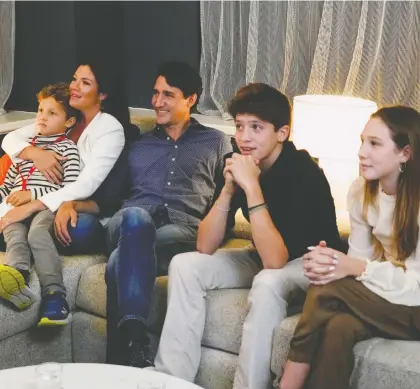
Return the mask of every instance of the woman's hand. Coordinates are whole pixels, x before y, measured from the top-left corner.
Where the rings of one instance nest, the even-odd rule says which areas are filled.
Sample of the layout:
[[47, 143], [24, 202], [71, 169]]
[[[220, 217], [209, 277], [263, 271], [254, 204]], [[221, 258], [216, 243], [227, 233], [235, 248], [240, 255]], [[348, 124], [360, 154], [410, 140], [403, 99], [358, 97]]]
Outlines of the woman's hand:
[[352, 258], [341, 252], [325, 246], [319, 245], [304, 255], [304, 273], [310, 280], [311, 284], [318, 285], [322, 285], [350, 276], [358, 276], [363, 273], [365, 266], [365, 262], [359, 259]]
[[11, 205], [15, 207], [28, 203], [32, 200], [32, 196], [30, 191], [28, 190], [22, 190], [20, 191], [16, 191], [12, 193], [7, 197], [6, 202], [6, 203]]
[[4, 229], [6, 227], [13, 223], [16, 223], [24, 220], [29, 217], [34, 213], [46, 208], [39, 200], [35, 200], [28, 203], [14, 208], [8, 211], [0, 220], [0, 231], [1, 233]]
[[63, 177], [63, 169], [60, 163], [67, 158], [61, 156], [55, 152], [36, 148], [36, 152], [33, 157], [33, 161], [36, 167], [43, 175], [49, 182], [59, 185], [62, 183]]
[[77, 212], [75, 209], [74, 202], [69, 201], [63, 203], [59, 208], [55, 217], [54, 222], [54, 229], [57, 240], [65, 247], [70, 246], [71, 242], [71, 238], [68, 230], [68, 226], [69, 220], [72, 227], [76, 227], [77, 221]]

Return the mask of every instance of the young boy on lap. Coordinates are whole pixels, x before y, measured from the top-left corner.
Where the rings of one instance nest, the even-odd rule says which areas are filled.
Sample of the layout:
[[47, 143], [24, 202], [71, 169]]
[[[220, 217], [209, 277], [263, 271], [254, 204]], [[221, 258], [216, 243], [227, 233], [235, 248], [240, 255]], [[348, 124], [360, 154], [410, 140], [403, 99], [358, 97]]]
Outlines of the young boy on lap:
[[[11, 224], [4, 228], [0, 218], [0, 230], [4, 234], [7, 256], [7, 265], [0, 264], [0, 298], [9, 301], [19, 309], [27, 308], [35, 302], [36, 296], [28, 284], [32, 256], [41, 286], [42, 303], [38, 326], [63, 325], [71, 322], [71, 316], [66, 298], [66, 292], [63, 282], [61, 260], [50, 232], [55, 215], [48, 209], [35, 214], [21, 222]], [[66, 131], [75, 124], [78, 112], [69, 106], [69, 95], [68, 84], [59, 83], [43, 88], [37, 95], [39, 104], [36, 122], [39, 133], [29, 141], [32, 145], [55, 153], [61, 161], [63, 172], [63, 179], [61, 185], [52, 183], [45, 178], [32, 161], [16, 160], [11, 166], [0, 189], [1, 204], [0, 216], [7, 218], [7, 210], [25, 204], [76, 180], [80, 172], [80, 162], [78, 149], [75, 143], [66, 137]]]

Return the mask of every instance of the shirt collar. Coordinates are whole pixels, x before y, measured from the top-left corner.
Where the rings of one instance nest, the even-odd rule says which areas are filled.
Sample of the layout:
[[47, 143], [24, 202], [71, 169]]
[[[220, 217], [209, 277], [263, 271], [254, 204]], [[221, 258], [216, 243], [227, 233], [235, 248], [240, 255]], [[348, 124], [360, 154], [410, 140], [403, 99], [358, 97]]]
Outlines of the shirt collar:
[[48, 142], [52, 142], [58, 139], [63, 136], [66, 136], [66, 133], [60, 133], [62, 134], [46, 135], [47, 136], [39, 134], [36, 137], [36, 141]]
[[[194, 130], [200, 130], [204, 128], [204, 126], [199, 123], [195, 118], [191, 117], [186, 128], [181, 136], [181, 137], [184, 136]], [[168, 135], [162, 126], [158, 125], [156, 125], [152, 132], [153, 135], [160, 139], [164, 139], [168, 137]]]
[[292, 141], [287, 141], [283, 143], [283, 145], [282, 150], [277, 158], [274, 162], [272, 166], [264, 173], [264, 177], [268, 175], [272, 172], [276, 172], [284, 167], [287, 168], [291, 168], [286, 166], [291, 156], [293, 156], [296, 151], [296, 147]]

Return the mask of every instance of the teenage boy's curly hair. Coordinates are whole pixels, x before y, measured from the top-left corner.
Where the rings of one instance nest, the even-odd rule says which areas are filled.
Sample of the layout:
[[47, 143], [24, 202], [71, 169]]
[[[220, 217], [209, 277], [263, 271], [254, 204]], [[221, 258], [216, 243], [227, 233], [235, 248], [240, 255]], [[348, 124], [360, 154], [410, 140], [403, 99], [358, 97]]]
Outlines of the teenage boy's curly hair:
[[264, 83], [251, 83], [239, 89], [228, 105], [228, 111], [233, 118], [235, 118], [237, 114], [247, 114], [254, 115], [261, 119], [270, 123], [275, 127], [275, 131], [286, 125], [290, 127], [291, 121], [291, 107], [288, 98], [278, 90]]
[[78, 121], [81, 117], [81, 113], [69, 105], [70, 97], [69, 88], [69, 84], [64, 82], [57, 83], [48, 85], [41, 89], [42, 90], [36, 94], [38, 102], [42, 100], [47, 98], [52, 97], [62, 106], [66, 114], [66, 120], [74, 116]]

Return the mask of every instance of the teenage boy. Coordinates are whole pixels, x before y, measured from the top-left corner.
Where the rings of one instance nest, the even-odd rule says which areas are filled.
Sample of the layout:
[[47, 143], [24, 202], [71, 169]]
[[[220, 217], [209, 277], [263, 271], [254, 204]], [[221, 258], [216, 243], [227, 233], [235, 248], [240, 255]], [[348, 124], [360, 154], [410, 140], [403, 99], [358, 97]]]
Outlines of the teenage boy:
[[[209, 213], [199, 226], [196, 252], [177, 255], [171, 262], [169, 273], [168, 308], [155, 364], [156, 370], [177, 376], [189, 381], [194, 381], [200, 362], [202, 333], [204, 329], [206, 310], [205, 296], [208, 290], [226, 288], [251, 288], [248, 300], [250, 309], [244, 325], [238, 366], [234, 383], [236, 389], [266, 389], [271, 381], [270, 364], [274, 328], [286, 316], [287, 302], [290, 292], [298, 288], [306, 290], [308, 286], [307, 278], [303, 274], [301, 258], [309, 245], [317, 245], [323, 239], [332, 247], [338, 247], [340, 243], [333, 200], [328, 183], [322, 171], [306, 151], [297, 149], [289, 139], [291, 112], [289, 101], [281, 92], [265, 84], [257, 83], [242, 87], [230, 103], [229, 112], [235, 118], [236, 128], [235, 139], [240, 152], [227, 159], [224, 171], [225, 182], [218, 198]], [[233, 226], [236, 212], [240, 207], [251, 225], [253, 248], [229, 249], [216, 251], [223, 241], [227, 230]]]
[[[31, 259], [32, 255], [41, 286], [42, 303], [38, 326], [52, 326], [68, 324], [72, 319], [66, 298], [66, 290], [63, 283], [61, 260], [52, 237], [51, 232], [54, 215], [50, 210], [43, 210], [20, 222], [11, 224], [3, 229], [0, 224], [5, 239], [7, 256], [7, 265], [0, 264], [0, 298], [9, 301], [19, 309], [28, 308], [36, 299], [36, 295], [28, 285]], [[55, 191], [76, 180], [80, 172], [80, 163], [78, 149], [74, 142], [66, 138], [66, 131], [73, 126], [79, 113], [69, 106], [69, 92], [68, 85], [64, 83], [60, 83], [44, 87], [37, 95], [39, 104], [36, 122], [39, 133], [29, 141], [33, 146], [52, 151], [61, 156], [63, 171], [63, 181], [61, 185], [49, 182], [36, 168], [33, 161], [22, 161], [11, 165], [3, 183], [0, 187], [0, 195], [3, 207], [18, 207], [39, 198], [48, 193]]]

